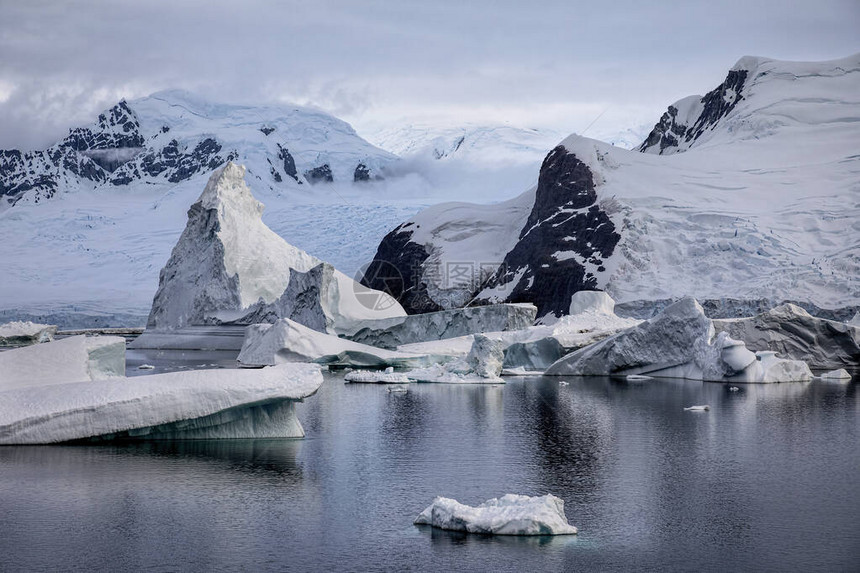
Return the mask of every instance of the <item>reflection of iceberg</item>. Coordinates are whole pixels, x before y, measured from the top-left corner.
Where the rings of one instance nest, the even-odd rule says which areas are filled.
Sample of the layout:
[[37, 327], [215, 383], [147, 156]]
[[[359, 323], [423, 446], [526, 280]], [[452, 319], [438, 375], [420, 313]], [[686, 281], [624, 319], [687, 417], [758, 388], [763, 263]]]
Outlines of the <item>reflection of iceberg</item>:
[[85, 439], [194, 439], [217, 438], [276, 438], [301, 437], [305, 434], [294, 412], [294, 402], [315, 393], [323, 381], [318, 365], [286, 364], [260, 370], [206, 370], [172, 373], [132, 378], [119, 377], [103, 380], [28, 386], [0, 392], [0, 444], [23, 444], [52, 443]]

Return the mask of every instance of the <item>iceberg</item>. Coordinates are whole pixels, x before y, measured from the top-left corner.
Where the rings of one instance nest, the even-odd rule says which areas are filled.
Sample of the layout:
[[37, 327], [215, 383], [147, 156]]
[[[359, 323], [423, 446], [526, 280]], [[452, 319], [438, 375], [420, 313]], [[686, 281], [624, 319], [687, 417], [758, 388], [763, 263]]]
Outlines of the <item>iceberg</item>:
[[360, 383], [372, 383], [397, 384], [410, 383], [411, 381], [406, 374], [394, 372], [393, 368], [390, 367], [383, 371], [356, 370], [347, 373], [344, 377], [345, 382]]
[[466, 356], [444, 364], [434, 364], [426, 368], [413, 370], [406, 373], [408, 378], [421, 382], [446, 383], [454, 384], [463, 383], [501, 383], [505, 382], [500, 378], [504, 357], [503, 346], [501, 342], [476, 333], [473, 338], [471, 349]]
[[715, 381], [729, 381], [743, 383], [811, 380], [812, 376], [808, 366], [803, 362], [776, 358], [774, 353], [753, 353], [740, 341], [721, 333], [715, 338], [712, 321], [706, 317], [702, 308], [695, 299], [687, 297], [667, 307], [655, 317], [634, 327], [567, 355], [548, 368], [546, 375], [643, 375]]
[[564, 535], [577, 533], [576, 527], [570, 525], [564, 511], [564, 501], [550, 494], [532, 497], [522, 495], [508, 494], [498, 498], [494, 498], [475, 506], [468, 506], [449, 498], [438, 497], [413, 521], [417, 525], [428, 525], [447, 530], [482, 534], [531, 536], [536, 535]]
[[839, 369], [824, 373], [819, 377], [823, 380], [828, 381], [836, 381], [847, 382], [851, 380], [852, 378], [851, 374], [845, 369]]
[[245, 167], [230, 162], [213, 173], [199, 199], [188, 210], [188, 222], [159, 278], [159, 286], [154, 298], [144, 334], [133, 342], [133, 348], [181, 348], [181, 338], [194, 333], [183, 329], [227, 325], [244, 325], [289, 318], [321, 332], [336, 334], [356, 331], [358, 324], [368, 320], [401, 317], [406, 313], [390, 295], [363, 286], [322, 261], [287, 243], [262, 222], [263, 205], [255, 199], [244, 180]]
[[753, 317], [736, 319], [713, 320], [717, 332], [726, 332], [734, 338], [744, 341], [748, 347], [763, 351], [775, 351], [788, 358], [806, 361], [811, 368], [826, 369], [835, 369], [860, 364], [860, 326], [816, 317], [811, 315], [802, 308], [793, 304], [784, 304]]
[[57, 326], [53, 325], [41, 324], [28, 321], [25, 322], [17, 321], [0, 325], [0, 348], [24, 346], [41, 343], [48, 342], [52, 340], [57, 331]]
[[[607, 294], [588, 291], [582, 291], [572, 295], [571, 306], [575, 313], [534, 326], [501, 332], [484, 332], [484, 336], [502, 343], [505, 355], [504, 368], [510, 372], [520, 368], [529, 371], [543, 371], [563, 356], [575, 350], [594, 343], [639, 324], [640, 320], [619, 317], [613, 313], [614, 302]], [[457, 356], [464, 357], [471, 348], [474, 336], [469, 335], [449, 339], [401, 345], [398, 351]]]
[[425, 366], [435, 361], [443, 361], [449, 358], [388, 350], [362, 344], [317, 331], [284, 317], [273, 324], [264, 323], [247, 326], [245, 339], [238, 357], [239, 364], [246, 366], [259, 366], [272, 365], [290, 362], [310, 362], [340, 366], [385, 367], [390, 366], [410, 368]]
[[125, 341], [122, 337], [108, 336], [98, 336], [90, 337], [80, 335], [54, 341], [0, 352], [0, 391], [23, 387], [53, 384], [59, 382], [86, 382], [124, 376], [125, 372]]
[[461, 308], [394, 318], [368, 321], [352, 334], [344, 334], [351, 340], [377, 347], [393, 349], [406, 344], [447, 339], [478, 333], [517, 330], [530, 326], [534, 323], [536, 308], [530, 304], [499, 304]]
[[117, 377], [100, 380], [36, 384], [0, 391], [0, 444], [46, 444], [79, 440], [148, 439], [298, 438], [305, 434], [294, 412], [294, 403], [315, 393], [323, 381], [319, 366], [310, 364], [286, 364], [258, 370], [202, 370], [150, 375], [131, 378]]

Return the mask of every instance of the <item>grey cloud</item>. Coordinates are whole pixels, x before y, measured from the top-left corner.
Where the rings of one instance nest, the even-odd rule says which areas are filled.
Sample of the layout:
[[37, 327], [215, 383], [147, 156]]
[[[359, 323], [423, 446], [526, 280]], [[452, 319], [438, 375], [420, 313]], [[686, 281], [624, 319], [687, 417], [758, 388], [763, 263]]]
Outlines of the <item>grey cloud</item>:
[[[787, 59], [825, 59], [857, 52], [856, 30], [860, 28], [860, 6], [853, 0], [794, 1], [697, 1], [672, 3], [548, 1], [536, 4], [508, 1], [329, 0], [276, 2], [133, 1], [0, 2], [0, 147], [43, 145], [61, 137], [69, 126], [88, 121], [117, 96], [134, 97], [173, 86], [231, 101], [275, 101], [287, 98], [316, 105], [358, 123], [449, 107], [460, 115], [472, 108], [476, 114], [504, 116], [510, 108], [519, 108], [518, 117], [577, 123], [562, 114], [551, 120], [547, 110], [578, 106], [611, 107], [628, 112], [645, 109], [653, 122], [666, 104], [691, 93], [701, 93], [715, 85], [737, 58], [748, 53]], [[15, 87], [5, 102], [2, 85]]]

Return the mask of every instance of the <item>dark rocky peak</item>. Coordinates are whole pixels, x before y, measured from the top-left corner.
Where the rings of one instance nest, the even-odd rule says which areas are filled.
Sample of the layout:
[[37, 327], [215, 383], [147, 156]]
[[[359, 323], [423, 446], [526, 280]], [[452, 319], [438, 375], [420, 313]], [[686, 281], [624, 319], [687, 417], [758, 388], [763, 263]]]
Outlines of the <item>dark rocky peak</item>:
[[267, 136], [274, 132], [276, 128], [269, 126], [263, 126], [259, 128], [259, 129], [263, 134]]
[[[284, 174], [294, 179], [297, 183], [301, 184], [302, 182], [299, 178], [294, 159], [287, 148], [281, 146], [281, 144], [277, 144], [278, 152], [278, 159], [282, 160], [282, 165]], [[275, 179], [279, 181], [281, 179]]]
[[70, 129], [70, 134], [59, 144], [79, 151], [112, 149], [119, 148], [142, 148], [146, 142], [140, 132], [140, 125], [138, 119], [126, 102], [122, 100], [105, 113], [100, 114], [96, 123], [92, 127]]
[[330, 167], [327, 163], [311, 169], [307, 171], [305, 171], [304, 176], [307, 181], [312, 184], [316, 184], [322, 182], [330, 183], [333, 182], [333, 175]]
[[587, 165], [560, 145], [551, 151], [542, 164], [533, 208], [520, 234], [520, 240], [505, 257], [501, 266], [487, 281], [472, 303], [527, 302], [536, 304], [539, 318], [548, 315], [562, 316], [568, 313], [572, 295], [581, 290], [599, 290], [597, 275], [605, 271], [604, 261], [612, 255], [620, 238], [610, 217], [598, 204], [592, 172]]
[[365, 182], [371, 180], [371, 173], [368, 167], [363, 163], [359, 163], [356, 167], [354, 171], [354, 182]]
[[728, 74], [724, 82], [701, 98], [692, 97], [681, 100], [667, 110], [642, 144], [638, 147], [638, 151], [662, 154], [684, 151], [690, 147], [707, 131], [714, 129], [722, 119], [728, 115], [744, 97], [743, 92], [748, 76], [747, 69], [732, 69]]

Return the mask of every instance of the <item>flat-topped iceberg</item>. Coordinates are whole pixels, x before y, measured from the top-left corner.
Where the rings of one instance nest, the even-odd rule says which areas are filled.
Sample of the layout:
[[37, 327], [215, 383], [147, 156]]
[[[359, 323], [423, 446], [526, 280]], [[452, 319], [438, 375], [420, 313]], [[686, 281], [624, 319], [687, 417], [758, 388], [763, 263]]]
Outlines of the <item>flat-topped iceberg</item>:
[[123, 376], [125, 372], [125, 341], [122, 337], [106, 336], [90, 337], [79, 335], [59, 340], [10, 350], [0, 353], [0, 391], [23, 387], [53, 384], [60, 382], [83, 382]]
[[723, 332], [715, 338], [712, 321], [706, 317], [702, 308], [695, 299], [687, 297], [669, 306], [659, 315], [634, 327], [567, 355], [548, 368], [546, 375], [644, 375], [702, 380], [744, 382], [770, 382], [810, 380], [813, 375], [804, 362], [776, 358], [774, 353], [753, 353], [746, 348], [743, 342], [733, 339]]
[[[213, 173], [198, 200], [189, 208], [187, 225], [161, 273], [147, 324], [147, 331], [133, 343], [134, 347], [173, 347], [163, 333], [180, 333], [183, 328], [229, 324], [244, 325], [289, 318], [321, 332], [337, 333], [354, 331], [358, 322], [404, 316], [403, 308], [387, 294], [364, 287], [326, 263], [287, 243], [262, 222], [263, 205], [255, 199], [244, 180], [245, 168], [229, 162]], [[152, 337], [151, 333], [162, 333], [161, 337]]]
[[787, 358], [806, 361], [810, 367], [820, 369], [836, 369], [860, 364], [860, 325], [824, 319], [813, 316], [802, 308], [793, 304], [784, 304], [753, 317], [736, 319], [713, 320], [717, 332], [727, 332], [734, 338], [744, 341], [749, 348], [761, 351], [775, 351]]
[[392, 349], [402, 345], [420, 342], [448, 339], [477, 333], [519, 330], [530, 326], [534, 323], [536, 308], [530, 304], [498, 304], [454, 309], [365, 322], [360, 329], [351, 334], [344, 334], [351, 340], [378, 347]]
[[411, 381], [406, 374], [402, 373], [394, 372], [393, 368], [389, 367], [384, 371], [356, 370], [349, 372], [343, 377], [346, 382], [359, 383], [399, 384], [410, 383]]
[[42, 444], [81, 440], [139, 439], [288, 438], [302, 437], [304, 432], [294, 412], [294, 402], [314, 394], [323, 382], [318, 366], [309, 364], [286, 364], [280, 366], [256, 370], [198, 370], [129, 378], [117, 377], [101, 380], [24, 386], [0, 392], [0, 444]]
[[[239, 363], [246, 366], [257, 366], [272, 365], [290, 362], [311, 362], [334, 365], [370, 367], [384, 367], [391, 366], [412, 368], [425, 366], [437, 360], [427, 355], [395, 351], [377, 348], [316, 331], [289, 319], [283, 318], [272, 324], [263, 323], [247, 326], [245, 339], [238, 357]], [[438, 361], [444, 361], [446, 357], [439, 357]]]
[[0, 348], [5, 347], [16, 347], [48, 342], [52, 340], [57, 331], [57, 326], [53, 325], [41, 324], [28, 321], [23, 322], [19, 321], [12, 322], [0, 325]]
[[468, 506], [450, 498], [438, 497], [413, 522], [418, 525], [428, 525], [447, 530], [483, 534], [531, 536], [538, 535], [556, 535], [577, 534], [577, 528], [569, 524], [564, 511], [564, 501], [550, 494], [532, 497], [508, 493], [500, 498], [494, 498], [475, 506]]

